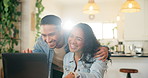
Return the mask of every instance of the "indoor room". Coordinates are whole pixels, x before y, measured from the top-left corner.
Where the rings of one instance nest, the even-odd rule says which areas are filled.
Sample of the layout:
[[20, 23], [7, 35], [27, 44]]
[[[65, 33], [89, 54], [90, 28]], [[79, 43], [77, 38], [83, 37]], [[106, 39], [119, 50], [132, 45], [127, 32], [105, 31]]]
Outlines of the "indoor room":
[[[61, 27], [64, 32], [68, 33], [72, 31], [74, 26], [79, 23], [86, 23], [91, 27], [94, 34], [97, 40], [100, 44], [109, 47], [109, 53], [111, 54], [110, 59], [107, 63], [107, 68], [104, 74], [104, 78], [147, 78], [148, 76], [147, 72], [148, 68], [148, 31], [147, 32], [148, 26], [148, 0], [9, 0], [2, 0], [0, 3], [0, 12], [1, 10], [0, 17], [0, 54], [5, 53], [16, 53], [21, 52], [28, 49], [33, 50], [37, 39], [42, 35], [41, 31], [40, 22], [43, 17], [47, 15], [56, 15], [62, 19]], [[3, 68], [2, 56], [1, 54], [0, 64], [0, 68]], [[137, 1], [132, 3], [128, 5], [127, 1]], [[87, 6], [90, 3], [94, 3], [92, 7]], [[95, 10], [90, 12], [89, 10]], [[8, 18], [14, 18], [12, 20]], [[1, 77], [3, 73], [0, 73]], [[130, 74], [131, 77], [129, 77], [129, 72]], [[134, 10], [133, 8], [134, 5]]]

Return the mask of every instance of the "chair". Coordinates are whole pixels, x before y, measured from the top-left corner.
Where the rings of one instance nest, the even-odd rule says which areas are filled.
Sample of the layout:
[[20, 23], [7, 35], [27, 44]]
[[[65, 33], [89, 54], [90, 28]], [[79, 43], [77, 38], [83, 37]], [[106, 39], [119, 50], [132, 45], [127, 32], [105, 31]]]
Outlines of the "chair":
[[122, 68], [121, 67], [120, 72], [127, 73], [127, 77], [125, 78], [131, 78], [130, 72], [131, 73], [138, 73], [138, 70], [136, 69], [130, 69], [126, 68]]

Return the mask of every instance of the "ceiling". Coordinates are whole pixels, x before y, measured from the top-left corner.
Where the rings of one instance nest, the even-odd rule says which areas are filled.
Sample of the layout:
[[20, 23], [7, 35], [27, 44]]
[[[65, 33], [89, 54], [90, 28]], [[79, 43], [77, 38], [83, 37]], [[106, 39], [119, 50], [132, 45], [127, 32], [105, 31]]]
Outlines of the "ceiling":
[[[54, 0], [55, 2], [61, 5], [72, 5], [70, 6], [74, 5], [75, 7], [76, 3], [78, 5], [83, 5], [89, 2], [87, 1], [89, 0]], [[96, 0], [94, 1], [98, 4], [105, 3], [113, 3], [111, 2], [116, 3], [117, 1], [117, 3], [122, 1], [123, 2], [127, 0]]]

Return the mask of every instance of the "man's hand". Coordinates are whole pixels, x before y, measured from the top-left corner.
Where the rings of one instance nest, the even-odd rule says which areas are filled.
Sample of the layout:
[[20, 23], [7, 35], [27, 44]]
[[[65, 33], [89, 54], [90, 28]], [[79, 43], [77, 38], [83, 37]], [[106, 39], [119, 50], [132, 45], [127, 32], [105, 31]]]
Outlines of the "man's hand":
[[102, 57], [98, 60], [106, 61], [108, 57], [108, 47], [102, 47], [98, 48], [100, 49], [95, 55], [96, 59], [98, 57]]
[[63, 78], [75, 78], [75, 77], [74, 73], [71, 72], [66, 76]]
[[23, 50], [22, 53], [33, 53], [31, 52], [33, 51], [28, 48], [27, 50]]

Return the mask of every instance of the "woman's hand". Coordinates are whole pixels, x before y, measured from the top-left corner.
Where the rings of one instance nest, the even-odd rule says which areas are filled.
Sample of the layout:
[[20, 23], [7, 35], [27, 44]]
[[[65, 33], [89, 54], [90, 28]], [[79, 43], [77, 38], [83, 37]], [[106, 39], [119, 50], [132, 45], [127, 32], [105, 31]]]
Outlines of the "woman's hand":
[[98, 60], [106, 61], [108, 57], [108, 49], [109, 51], [108, 47], [102, 47], [98, 48], [100, 49], [95, 55], [96, 59], [98, 57], [102, 57]]
[[75, 77], [74, 73], [71, 72], [66, 76], [63, 78], [75, 78]]

